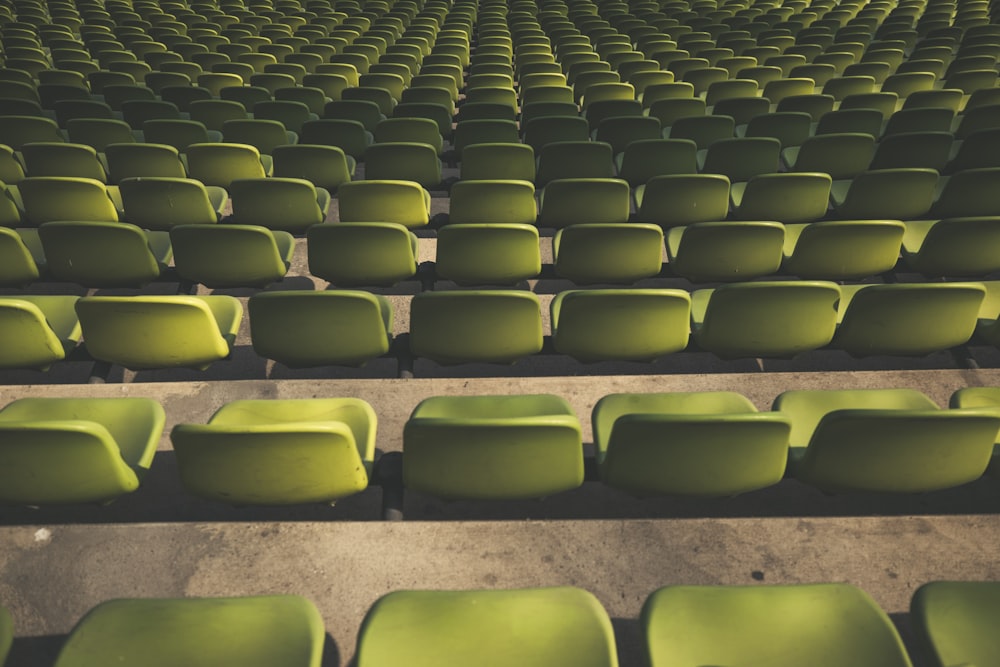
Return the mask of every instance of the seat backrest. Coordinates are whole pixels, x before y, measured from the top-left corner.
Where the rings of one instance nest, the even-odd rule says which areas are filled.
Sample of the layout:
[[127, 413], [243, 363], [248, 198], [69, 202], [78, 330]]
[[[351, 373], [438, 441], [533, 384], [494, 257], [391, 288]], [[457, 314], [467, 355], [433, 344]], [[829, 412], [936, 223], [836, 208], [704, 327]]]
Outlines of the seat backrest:
[[18, 185], [25, 211], [24, 217], [26, 222], [37, 226], [52, 221], [76, 220], [81, 221], [119, 221], [119, 216], [104, 184], [99, 181], [85, 178], [63, 177], [36, 177], [27, 178]]
[[978, 582], [936, 581], [921, 586], [914, 594], [911, 602], [909, 618], [917, 640], [926, 655], [932, 658], [930, 664], [940, 667], [951, 664], [988, 664], [1000, 658], [1000, 650], [997, 646], [992, 620], [1000, 613], [1000, 583], [990, 581]]
[[261, 161], [260, 151], [252, 145], [228, 143], [191, 144], [185, 150], [189, 177], [200, 181], [206, 185], [213, 185], [225, 188], [229, 188], [235, 179], [244, 179], [263, 178], [267, 176]]
[[234, 179], [228, 188], [232, 205], [231, 221], [238, 224], [255, 225], [297, 232], [324, 221], [326, 212], [319, 202], [320, 196], [328, 203], [328, 193], [317, 189], [311, 182], [301, 179], [270, 177], [264, 178]]
[[394, 180], [365, 180], [343, 184], [338, 191], [338, 199], [340, 220], [346, 222], [395, 222], [411, 228], [425, 226], [429, 223], [430, 197], [429, 193], [416, 183]]
[[[285, 256], [278, 244], [274, 233], [264, 227], [249, 225], [182, 224], [173, 226], [170, 230], [170, 239], [174, 257], [174, 266], [180, 278], [195, 284], [202, 284], [212, 288], [239, 287], [262, 287], [282, 278], [288, 269]], [[292, 240], [286, 236], [287, 245], [293, 244]]]
[[339, 286], [391, 285], [413, 277], [416, 272], [416, 239], [405, 226], [395, 223], [373, 222], [338, 222], [314, 225], [307, 230], [309, 273]]
[[[31, 368], [46, 369], [54, 362], [64, 359], [79, 337], [79, 325], [71, 313], [75, 297], [5, 297], [0, 300], [0, 348], [0, 368]], [[54, 328], [63, 329], [58, 332]]]
[[45, 256], [47, 268], [54, 279], [76, 283], [89, 287], [140, 287], [160, 276], [161, 267], [151, 251], [146, 234], [136, 225], [118, 222], [51, 221], [44, 224], [38, 230]]

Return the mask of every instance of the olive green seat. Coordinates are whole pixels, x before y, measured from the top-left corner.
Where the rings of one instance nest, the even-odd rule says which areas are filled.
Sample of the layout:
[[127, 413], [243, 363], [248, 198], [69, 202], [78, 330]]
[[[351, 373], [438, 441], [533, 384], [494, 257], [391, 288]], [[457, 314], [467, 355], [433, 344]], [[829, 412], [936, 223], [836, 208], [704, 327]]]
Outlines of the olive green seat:
[[630, 283], [657, 275], [661, 272], [664, 237], [662, 229], [658, 225], [646, 223], [597, 223], [593, 224], [576, 224], [557, 230], [552, 239], [555, 274], [579, 284], [610, 283]]
[[394, 222], [412, 229], [425, 226], [429, 223], [431, 198], [429, 192], [418, 184], [413, 182], [393, 180], [366, 180], [345, 183], [338, 190], [339, 218], [340, 222]]
[[144, 229], [169, 231], [173, 226], [187, 224], [213, 224], [219, 222], [229, 194], [223, 188], [216, 186], [206, 186], [195, 178], [156, 177], [125, 178], [119, 185], [119, 192], [123, 203], [125, 220]]
[[351, 222], [314, 224], [307, 232], [307, 244], [309, 273], [339, 286], [356, 286], [367, 285], [388, 286], [412, 278], [417, 270], [417, 237], [404, 226], [397, 223], [375, 222]]
[[59, 667], [85, 667], [112, 662], [139, 663], [152, 667], [184, 664], [190, 667], [320, 667], [326, 634], [323, 620], [315, 606], [306, 598], [290, 595], [231, 598], [119, 599], [105, 602], [95, 607], [79, 621], [61, 650], [55, 665]]
[[[37, 248], [38, 258], [33, 254], [29, 245], [19, 232], [6, 227], [0, 227], [0, 287], [23, 287], [39, 279], [44, 271], [44, 258]], [[26, 235], [31, 231], [25, 230]]]
[[841, 132], [835, 133], [818, 134], [807, 139], [800, 145], [785, 148], [782, 152], [782, 159], [789, 172], [819, 172], [828, 174], [832, 179], [841, 180], [854, 178], [868, 169], [875, 151], [875, 137], [869, 134], [858, 132]]
[[81, 118], [70, 119], [67, 123], [66, 133], [70, 142], [89, 145], [99, 152], [103, 152], [108, 145], [119, 143], [133, 143], [137, 142], [135, 134], [129, 125], [123, 121], [111, 118]]
[[169, 232], [177, 275], [184, 281], [213, 288], [240, 287], [263, 287], [284, 277], [290, 264], [295, 247], [294, 238], [287, 232], [254, 225], [185, 224], [172, 227]]
[[188, 491], [200, 497], [235, 505], [279, 505], [335, 501], [367, 489], [375, 451], [377, 418], [370, 404], [356, 397], [282, 400], [239, 400], [228, 403], [214, 413], [207, 425], [183, 423], [174, 427], [171, 436], [181, 481]]
[[[580, 423], [569, 404], [562, 398], [550, 395], [509, 395], [505, 396], [452, 396], [428, 398], [418, 404], [403, 428], [403, 481], [405, 488], [445, 499], [507, 499], [540, 498], [579, 487], [584, 480], [583, 449]], [[361, 652], [359, 665], [366, 664]]]
[[351, 181], [356, 167], [355, 159], [347, 155], [343, 149], [338, 147], [310, 144], [298, 144], [276, 147], [272, 153], [273, 177], [305, 179], [318, 188], [322, 188], [332, 193], [337, 191], [340, 185]]
[[9, 612], [4, 608], [0, 606], [0, 665], [4, 662], [12, 645], [14, 637], [14, 633], [13, 620]]
[[535, 198], [535, 186], [529, 181], [500, 179], [476, 181], [461, 180], [453, 185], [450, 194], [449, 224], [535, 224], [537, 217], [537, 206]]
[[1000, 422], [1000, 415], [988, 409], [958, 409], [942, 410], [926, 395], [912, 389], [867, 389], [863, 390], [799, 390], [785, 392], [776, 398], [772, 409], [786, 415], [792, 422], [789, 456], [789, 476], [828, 492], [873, 492], [918, 493], [957, 486], [981, 478], [989, 463]]
[[736, 283], [713, 289], [696, 290], [692, 295], [692, 336], [697, 346], [724, 358], [753, 357], [790, 357], [799, 353], [824, 347], [830, 343], [835, 331], [840, 289], [835, 283], [818, 281]]
[[549, 182], [540, 192], [538, 226], [542, 227], [561, 228], [576, 224], [611, 223], [624, 223], [628, 221], [631, 207], [630, 188], [626, 181], [614, 178], [566, 178]]
[[64, 142], [39, 142], [26, 144], [20, 148], [26, 174], [30, 177], [47, 176], [61, 176], [94, 179], [103, 183], [107, 183], [107, 173], [95, 149], [88, 145]]
[[268, 178], [234, 179], [228, 187], [232, 206], [232, 213], [225, 222], [243, 225], [255, 225], [297, 234], [303, 233], [311, 226], [325, 221], [330, 205], [331, 197], [329, 192], [303, 179], [272, 177]]
[[537, 277], [541, 270], [541, 262], [538, 229], [532, 225], [520, 223], [467, 223], [448, 225], [438, 230], [435, 269], [437, 277], [455, 282], [460, 285], [508, 285]]
[[537, 171], [534, 183], [541, 188], [556, 179], [585, 178], [613, 178], [614, 174], [612, 146], [608, 143], [592, 141], [562, 141], [548, 143], [540, 148], [537, 153]]
[[977, 319], [987, 291], [980, 283], [900, 283], [899, 284], [847, 285], [841, 287], [842, 296], [839, 308], [837, 332], [832, 345], [858, 357], [873, 355], [895, 355], [920, 356], [965, 344], [975, 331]]
[[676, 274], [697, 283], [743, 281], [776, 273], [780, 267], [785, 233], [784, 226], [777, 222], [759, 221], [711, 221], [670, 228], [666, 235], [666, 248], [670, 269]]
[[907, 221], [902, 248], [907, 265], [925, 276], [935, 278], [944, 276], [961, 277], [973, 277], [984, 276], [1000, 270], [997, 253], [997, 244], [1000, 240], [1000, 217], [983, 216], [947, 218], [937, 221]]
[[474, 664], [490, 667], [518, 664], [527, 667], [618, 667], [612, 624], [600, 603], [592, 594], [577, 588], [562, 587], [513, 590], [432, 591], [396, 591], [379, 599], [368, 612], [360, 630], [356, 654], [358, 667], [388, 667], [404, 661], [413, 667], [428, 667], [445, 664]]
[[204, 370], [213, 362], [229, 357], [242, 317], [242, 306], [237, 298], [217, 296], [147, 296], [113, 297], [97, 296], [80, 298], [76, 306], [88, 352], [93, 358], [135, 370], [177, 367], [188, 367]]
[[732, 182], [747, 181], [760, 174], [778, 172], [781, 141], [772, 137], [742, 137], [736, 138], [721, 139], [715, 142], [707, 149], [698, 153], [700, 173], [712, 173], [725, 175]]
[[25, 144], [33, 142], [53, 142], [66, 141], [66, 138], [54, 120], [45, 116], [21, 115], [9, 116], [3, 116], [3, 121], [0, 125], [0, 143], [8, 146], [18, 152]]
[[662, 356], [683, 350], [687, 345], [689, 336], [690, 296], [686, 291], [671, 289], [594, 289], [559, 292], [551, 302], [551, 325], [555, 351], [585, 362], [612, 360], [619, 361], [652, 361]]
[[863, 591], [849, 584], [826, 584], [730, 586], [667, 586], [652, 593], [644, 604], [640, 618], [648, 664], [652, 667], [686, 667], [690, 665], [770, 665], [774, 667], [796, 667], [807, 664], [817, 667], [833, 667], [850, 664], [859, 667], [910, 667], [911, 663], [899, 635], [887, 614]]
[[434, 148], [435, 154], [440, 155], [443, 150], [443, 139], [435, 122], [424, 118], [388, 118], [377, 125], [374, 132], [374, 142], [379, 143], [418, 143], [430, 145]]
[[0, 413], [0, 503], [39, 505], [74, 503], [107, 502], [137, 489], [151, 464], [164, 427], [165, 415], [163, 408], [154, 400], [142, 398], [24, 398], [9, 403]]
[[384, 143], [375, 143], [368, 147], [364, 154], [365, 178], [371, 180], [392, 180], [412, 182], [426, 188], [438, 188], [442, 181], [442, 164], [436, 148], [426, 143], [404, 142], [386, 142]]
[[105, 147], [104, 155], [108, 166], [107, 178], [109, 183], [116, 184], [127, 178], [161, 177], [186, 178], [186, 171], [177, 149], [170, 145], [150, 143], [126, 143], [124, 144], [112, 144]]
[[118, 212], [105, 185], [95, 179], [67, 177], [34, 177], [25, 179], [16, 186], [24, 208], [23, 221], [36, 227], [46, 222], [72, 220], [84, 221], [115, 222], [119, 220]]
[[292, 291], [262, 292], [251, 297], [248, 305], [253, 346], [258, 355], [278, 361], [292, 368], [332, 365], [360, 366], [388, 352], [392, 327], [392, 307], [385, 296], [358, 291], [338, 290], [334, 291]]
[[936, 219], [995, 215], [1000, 208], [1000, 191], [994, 187], [1000, 175], [1000, 168], [969, 169], [941, 178], [934, 202], [926, 216], [913, 216]]
[[270, 155], [277, 146], [290, 145], [298, 143], [298, 134], [287, 129], [283, 124], [277, 120], [255, 119], [232, 119], [222, 123], [223, 142], [254, 146], [263, 155]]
[[785, 225], [782, 268], [785, 272], [804, 279], [843, 280], [856, 280], [891, 271], [897, 262], [907, 226], [897, 220], [874, 220], [839, 220]]
[[75, 348], [81, 337], [81, 326], [74, 309], [77, 296], [31, 295], [0, 297], [0, 368], [30, 368], [45, 370], [53, 363], [64, 359]]
[[772, 413], [759, 413], [747, 398], [734, 392], [692, 392], [688, 393], [611, 394], [600, 399], [593, 409], [592, 419], [597, 466], [603, 483], [639, 496], [675, 494], [703, 496], [731, 496], [777, 484], [782, 479], [786, 466], [790, 425], [786, 417]]
[[49, 273], [54, 280], [77, 283], [86, 287], [141, 287], [158, 278], [167, 267], [172, 256], [172, 251], [169, 236], [162, 231], [145, 231], [134, 225], [120, 222], [47, 221], [37, 229]]
[[652, 177], [645, 185], [637, 186], [634, 193], [638, 208], [637, 219], [643, 222], [656, 224], [664, 228], [703, 222], [725, 220], [728, 214], [730, 182], [726, 176], [715, 174], [672, 174]]
[[175, 119], [155, 119], [145, 121], [142, 126], [143, 136], [146, 143], [152, 143], [168, 145], [182, 152], [186, 150], [191, 144], [221, 142], [221, 131], [207, 129], [204, 123], [195, 120]]
[[930, 660], [931, 667], [945, 667], [949, 665], [982, 665], [995, 664], [1000, 658], [1000, 644], [996, 632], [996, 620], [1000, 614], [1000, 581], [936, 581], [925, 584], [916, 590], [911, 601], [909, 619], [919, 646]]
[[540, 304], [537, 296], [530, 292], [498, 290], [422, 292], [411, 299], [410, 328], [410, 350], [415, 357], [426, 358], [442, 364], [455, 364], [472, 362], [511, 363], [541, 351], [543, 342]]
[[788, 224], [811, 222], [824, 217], [828, 208], [832, 180], [828, 174], [817, 172], [779, 173], [758, 175], [745, 182], [734, 183], [730, 190], [734, 218], [741, 220], [770, 220]]
[[[986, 408], [992, 410], [993, 414], [1000, 415], [1000, 389], [993, 387], [965, 387], [955, 392], [951, 397], [949, 408]], [[991, 463], [986, 473], [995, 478], [1000, 478], [1000, 447], [995, 443]]]
[[697, 146], [693, 141], [684, 139], [656, 139], [652, 140], [640, 140], [631, 142], [622, 153], [616, 156], [616, 164], [618, 177], [628, 182], [634, 189], [649, 182], [653, 178], [657, 176], [676, 174], [695, 174], [697, 170]]
[[[311, 145], [330, 146], [339, 148], [348, 156], [355, 160], [362, 160], [367, 149], [373, 142], [373, 135], [360, 121], [349, 119], [322, 118], [304, 123], [298, 145]], [[275, 152], [280, 152], [289, 148], [288, 146], [280, 146], [275, 148]]]
[[926, 217], [933, 201], [938, 175], [935, 170], [924, 168], [900, 168], [865, 171], [851, 180], [834, 183], [830, 193], [832, 208], [831, 215], [832, 219], [887, 219], [908, 220]]
[[246, 144], [224, 143], [203, 143], [186, 146], [184, 156], [189, 177], [200, 181], [206, 186], [215, 186], [228, 189], [233, 181], [239, 179], [261, 179], [269, 176], [273, 168], [273, 163], [269, 155], [263, 155], [256, 147]]
[[461, 180], [495, 180], [500, 179], [534, 181], [536, 172], [536, 163], [533, 150], [529, 145], [518, 143], [476, 143], [465, 147], [460, 153]]

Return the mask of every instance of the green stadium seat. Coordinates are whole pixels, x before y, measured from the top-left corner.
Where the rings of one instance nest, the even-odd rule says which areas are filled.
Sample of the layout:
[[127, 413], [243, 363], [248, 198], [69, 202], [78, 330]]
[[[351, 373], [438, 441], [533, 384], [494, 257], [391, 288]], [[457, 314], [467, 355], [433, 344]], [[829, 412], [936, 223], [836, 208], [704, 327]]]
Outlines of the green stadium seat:
[[336, 192], [340, 185], [351, 181], [355, 171], [356, 163], [353, 157], [348, 156], [344, 150], [335, 146], [307, 144], [298, 144], [277, 147], [272, 154], [273, 177], [303, 179], [312, 183], [315, 187], [324, 189], [332, 193]]
[[158, 278], [167, 267], [172, 256], [170, 240], [166, 233], [159, 231], [145, 231], [134, 225], [120, 222], [74, 221], [61, 220], [44, 223], [38, 229], [48, 272], [54, 280], [77, 283], [89, 288], [112, 287], [141, 287]]
[[989, 664], [1000, 658], [1000, 646], [995, 635], [995, 620], [1000, 612], [1000, 583], [993, 581], [936, 581], [922, 585], [914, 594], [910, 606], [910, 622], [919, 646], [930, 660], [928, 664], [937, 667], [960, 664], [975, 665]]
[[663, 231], [658, 225], [644, 223], [597, 223], [593, 224], [576, 224], [557, 230], [552, 241], [555, 273], [560, 277], [568, 279], [579, 285], [599, 283], [629, 283], [658, 275], [662, 267]]
[[538, 229], [532, 225], [520, 223], [465, 223], [447, 225], [438, 230], [435, 272], [438, 278], [453, 281], [460, 285], [508, 285], [537, 277], [541, 270], [541, 262]]
[[989, 216], [948, 218], [937, 221], [912, 221], [906, 223], [902, 244], [902, 253], [907, 266], [927, 277], [976, 277], [985, 276], [1000, 270], [997, 251], [1000, 240], [1000, 218]]
[[284, 277], [291, 261], [295, 246], [293, 237], [286, 231], [273, 231], [263, 226], [232, 224], [221, 225], [207, 224], [183, 224], [173, 226], [169, 232], [170, 242], [173, 249], [174, 263], [178, 277], [193, 284], [202, 284], [211, 288], [242, 287], [263, 287]]
[[702, 222], [724, 220], [728, 216], [730, 183], [725, 176], [713, 174], [669, 174], [651, 178], [646, 184], [637, 186], [634, 193], [638, 208], [637, 219], [643, 222], [656, 224], [666, 228]]
[[628, 221], [631, 207], [630, 189], [626, 181], [613, 178], [565, 178], [551, 181], [542, 189], [539, 198], [539, 209], [538, 226], [543, 227], [560, 228], [575, 224], [612, 223], [623, 223]]
[[782, 267], [785, 272], [806, 279], [835, 280], [856, 280], [891, 271], [896, 265], [908, 226], [897, 220], [836, 220], [785, 225], [785, 234]]
[[81, 326], [74, 310], [77, 296], [31, 295], [0, 297], [0, 368], [30, 368], [46, 370], [55, 362], [63, 360], [75, 349], [81, 337]]
[[168, 231], [173, 226], [184, 224], [211, 224], [219, 221], [228, 198], [226, 191], [218, 186], [206, 186], [196, 179], [163, 177], [135, 177], [122, 180], [118, 187], [123, 203], [125, 220], [143, 229]]
[[256, 147], [245, 144], [222, 143], [190, 144], [185, 150], [185, 159], [189, 177], [202, 182], [206, 186], [215, 186], [228, 189], [235, 179], [262, 179], [270, 175], [273, 164], [269, 156], [263, 155]]
[[673, 273], [696, 283], [743, 281], [776, 273], [781, 265], [782, 249], [785, 237], [785, 227], [778, 222], [756, 221], [712, 221], [671, 228], [666, 235], [666, 248], [669, 266]]
[[398, 223], [366, 222], [349, 223], [348, 222], [316, 224], [307, 230], [309, 272], [338, 286], [391, 285], [412, 278], [416, 272], [417, 237], [404, 226]]
[[789, 224], [811, 222], [823, 217], [827, 211], [832, 180], [828, 174], [817, 172], [761, 174], [744, 183], [734, 183], [730, 190], [734, 218], [742, 220], [770, 220]]
[[339, 216], [340, 222], [394, 222], [410, 228], [425, 227], [429, 221], [431, 199], [429, 192], [417, 184], [405, 181], [385, 180], [365, 180], [342, 184], [338, 191]]
[[31, 225], [38, 226], [47, 222], [71, 220], [80, 221], [115, 222], [119, 221], [119, 214], [104, 183], [92, 179], [68, 177], [35, 177], [25, 179], [16, 186], [24, 208], [23, 221]]
[[462, 180], [453, 185], [450, 194], [449, 224], [534, 224], [537, 217], [537, 208], [534, 185], [530, 181], [514, 180], [496, 180], [480, 181]]

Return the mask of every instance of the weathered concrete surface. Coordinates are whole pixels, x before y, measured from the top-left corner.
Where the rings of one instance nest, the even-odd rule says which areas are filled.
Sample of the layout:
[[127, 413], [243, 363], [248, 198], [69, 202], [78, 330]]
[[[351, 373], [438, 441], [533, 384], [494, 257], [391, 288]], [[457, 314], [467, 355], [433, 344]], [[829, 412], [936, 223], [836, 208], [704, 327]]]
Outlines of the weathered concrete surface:
[[67, 524], [0, 528], [0, 599], [14, 614], [18, 639], [9, 666], [46, 665], [73, 624], [92, 606], [109, 598], [129, 596], [222, 596], [285, 593], [305, 594], [319, 606], [336, 651], [327, 664], [346, 664], [353, 654], [356, 633], [366, 609], [382, 594], [397, 589], [505, 588], [568, 585], [583, 587], [595, 593], [614, 620], [623, 667], [640, 666], [637, 618], [645, 596], [666, 584], [764, 584], [841, 581], [861, 586], [905, 628], [905, 615], [913, 590], [926, 581], [945, 579], [1000, 580], [997, 516], [789, 519], [415, 523], [258, 523], [71, 526]]

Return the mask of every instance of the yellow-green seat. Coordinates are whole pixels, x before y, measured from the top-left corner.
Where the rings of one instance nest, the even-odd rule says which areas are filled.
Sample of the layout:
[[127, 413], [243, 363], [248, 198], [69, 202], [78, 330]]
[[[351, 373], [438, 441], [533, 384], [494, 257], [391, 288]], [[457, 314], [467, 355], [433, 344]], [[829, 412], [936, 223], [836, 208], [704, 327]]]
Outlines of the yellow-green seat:
[[21, 154], [26, 174], [30, 177], [47, 176], [61, 176], [93, 179], [103, 183], [107, 183], [107, 173], [94, 148], [89, 145], [64, 142], [32, 142], [21, 147]]
[[626, 181], [614, 178], [565, 178], [548, 182], [540, 192], [538, 226], [543, 227], [561, 228], [576, 224], [601, 223], [624, 223], [628, 221], [631, 207], [630, 188]]
[[924, 218], [931, 207], [938, 178], [936, 170], [924, 168], [898, 168], [866, 171], [847, 182], [838, 181], [832, 189], [830, 195], [832, 206], [831, 216], [835, 219], [891, 219], [906, 220]]
[[638, 206], [637, 218], [643, 222], [656, 224], [664, 228], [703, 222], [725, 220], [728, 214], [729, 204], [730, 181], [726, 176], [715, 174], [670, 174], [655, 176], [643, 185], [636, 186], [634, 195]]
[[612, 145], [608, 143], [592, 141], [561, 141], [547, 143], [538, 150], [535, 184], [541, 187], [557, 179], [582, 178], [612, 178], [614, 174]]
[[831, 493], [862, 491], [918, 493], [957, 486], [981, 478], [989, 463], [1000, 422], [1000, 415], [989, 409], [958, 409], [942, 410], [926, 395], [911, 389], [873, 389], [869, 390], [801, 390], [785, 392], [776, 398], [772, 409], [788, 416], [792, 424], [789, 455], [789, 475]]
[[[362, 122], [354, 119], [322, 118], [321, 119], [304, 122], [298, 145], [317, 145], [338, 147], [347, 155], [356, 160], [361, 160], [368, 147], [374, 141], [371, 131], [367, 130]], [[275, 152], [280, 152], [289, 148], [288, 146], [280, 146], [275, 148]]]
[[828, 174], [817, 172], [800, 173], [759, 174], [746, 182], [734, 183], [730, 190], [734, 218], [742, 220], [772, 220], [786, 224], [810, 222], [822, 218], [827, 212], [832, 181]]
[[422, 292], [411, 299], [410, 326], [410, 349], [415, 357], [427, 358], [442, 364], [453, 364], [473, 362], [511, 363], [542, 350], [542, 325], [539, 299], [533, 292], [498, 290], [482, 290]]
[[798, 172], [818, 172], [825, 173], [838, 180], [851, 179], [868, 169], [875, 151], [875, 136], [862, 132], [836, 132], [816, 135], [808, 138], [800, 145], [783, 148], [782, 159], [789, 171]]
[[81, 326], [74, 309], [77, 296], [31, 295], [0, 297], [0, 368], [33, 368], [45, 370], [53, 363], [64, 359], [75, 348], [81, 337]]
[[804, 279], [845, 280], [856, 280], [890, 271], [896, 265], [907, 226], [897, 220], [874, 220], [839, 220], [785, 225], [782, 268], [786, 272]]
[[322, 188], [318, 188], [309, 181], [294, 178], [271, 177], [267, 178], [235, 179], [228, 186], [232, 207], [232, 214], [225, 222], [243, 225], [253, 225], [300, 234], [313, 225], [325, 222], [331, 199], [330, 193]]
[[414, 118], [388, 118], [380, 122], [376, 127], [374, 133], [374, 139], [376, 143], [393, 143], [397, 142], [426, 144], [433, 147], [436, 154], [440, 155], [443, 150], [443, 139], [435, 122], [429, 119], [412, 117]]
[[24, 144], [32, 142], [53, 142], [66, 141], [66, 138], [54, 120], [44, 116], [4, 116], [3, 121], [0, 125], [0, 143], [9, 146], [16, 151], [21, 149]]
[[330, 192], [336, 192], [340, 185], [351, 181], [356, 165], [355, 159], [347, 155], [343, 149], [335, 146], [308, 144], [298, 144], [276, 147], [272, 153], [273, 177], [305, 179], [318, 188], [322, 188]]
[[217, 130], [208, 130], [204, 123], [195, 120], [173, 119], [156, 119], [144, 121], [142, 130], [145, 142], [167, 145], [171, 146], [179, 151], [185, 151], [191, 144], [221, 142], [221, 132]]
[[662, 356], [683, 350], [688, 344], [691, 299], [687, 292], [674, 289], [594, 289], [559, 292], [551, 302], [551, 325], [555, 350], [584, 362], [612, 360], [652, 361]]
[[593, 595], [580, 589], [564, 587], [515, 590], [442, 591], [397, 591], [383, 597], [374, 604], [362, 624], [356, 652], [358, 667], [388, 667], [404, 661], [413, 667], [429, 667], [445, 664], [474, 664], [491, 667], [517, 664], [526, 667], [618, 667], [613, 629], [605, 610]]
[[697, 146], [693, 141], [684, 139], [652, 139], [632, 141], [621, 154], [616, 156], [616, 162], [618, 177], [628, 182], [634, 189], [645, 184], [657, 176], [676, 174], [695, 174], [697, 170]]
[[183, 224], [172, 227], [169, 233], [177, 274], [182, 280], [214, 288], [237, 287], [262, 287], [282, 279], [287, 271], [295, 248], [294, 238], [287, 232], [254, 225]]
[[1000, 643], [996, 631], [996, 620], [1000, 614], [1000, 581], [935, 581], [923, 585], [915, 592], [911, 601], [909, 619], [919, 646], [932, 667], [945, 667], [949, 665], [988, 665], [1000, 662]]
[[417, 405], [403, 429], [403, 481], [406, 488], [446, 499], [505, 499], [538, 498], [579, 487], [584, 480], [583, 455], [580, 423], [569, 404], [562, 398], [550, 395], [511, 395], [507, 396], [453, 396], [428, 398]]
[[671, 228], [666, 235], [666, 249], [670, 268], [676, 275], [685, 277], [694, 282], [722, 282], [743, 281], [776, 273], [781, 263], [781, 255], [785, 234], [784, 226], [777, 222], [761, 221], [712, 221]]
[[1000, 191], [993, 187], [1000, 175], [1000, 167], [969, 169], [941, 178], [938, 192], [927, 217], [937, 219], [956, 217], [987, 216], [995, 215], [1000, 208]]
[[207, 425], [182, 423], [173, 428], [171, 435], [181, 481], [186, 489], [197, 496], [236, 505], [289, 504], [335, 501], [362, 491], [367, 488], [375, 451], [377, 418], [370, 404], [356, 397], [282, 400], [240, 400], [227, 403], [212, 416]]
[[127, 143], [123, 144], [112, 144], [105, 147], [104, 155], [108, 166], [108, 183], [117, 184], [127, 178], [140, 177], [167, 177], [182, 178], [186, 177], [186, 171], [177, 149], [170, 145], [150, 143]]
[[144, 229], [167, 231], [174, 226], [184, 224], [213, 224], [219, 222], [224, 207], [228, 200], [228, 194], [222, 187], [205, 185], [193, 178], [157, 177], [125, 178], [118, 186], [124, 209], [124, 220]]
[[782, 478], [786, 467], [790, 426], [788, 419], [775, 413], [759, 413], [747, 398], [734, 392], [692, 392], [688, 393], [612, 394], [599, 399], [593, 410], [592, 419], [597, 465], [604, 483], [639, 496], [674, 494], [705, 496], [731, 496], [777, 484]]
[[[994, 414], [1000, 415], [1000, 389], [993, 387], [965, 387], [955, 392], [950, 399], [950, 408], [990, 408]], [[995, 445], [991, 463], [986, 472], [993, 477], [1000, 478], [1000, 446]]]
[[980, 283], [896, 283], [898, 284], [842, 285], [837, 330], [832, 345], [859, 357], [885, 354], [919, 356], [965, 344], [975, 331], [978, 315], [987, 291]]
[[115, 222], [119, 220], [118, 212], [105, 185], [95, 179], [67, 177], [34, 177], [25, 179], [16, 186], [23, 204], [25, 222], [36, 227], [46, 222], [72, 220], [84, 221]]
[[592, 224], [576, 224], [557, 230], [552, 240], [555, 273], [559, 276], [570, 280], [577, 284], [610, 283], [630, 283], [659, 274], [661, 270], [664, 238], [663, 231], [658, 225], [646, 223], [596, 223]]
[[203, 143], [186, 146], [184, 155], [189, 177], [200, 181], [206, 186], [216, 186], [228, 189], [233, 181], [239, 179], [265, 178], [270, 175], [273, 164], [270, 157], [262, 154], [258, 149], [251, 145], [230, 143]]
[[465, 146], [460, 155], [461, 180], [492, 180], [501, 179], [534, 181], [536, 170], [536, 164], [533, 150], [528, 144], [513, 143], [477, 143]]
[[14, 634], [13, 620], [10, 614], [4, 607], [0, 607], [0, 665], [4, 662], [11, 647], [13, 642]]
[[44, 257], [34, 257], [30, 247], [18, 231], [5, 227], [0, 227], [0, 286], [7, 287], [22, 287], [38, 280], [44, 268]]
[[333, 291], [296, 291], [262, 292], [251, 297], [248, 306], [253, 347], [258, 355], [278, 361], [292, 368], [329, 365], [360, 366], [388, 352], [392, 327], [392, 307], [385, 296], [358, 291], [337, 290]]
[[410, 228], [426, 227], [430, 218], [430, 206], [431, 200], [429, 192], [418, 184], [413, 182], [393, 180], [366, 180], [346, 183], [338, 189], [339, 219], [343, 222], [394, 222]]
[[242, 317], [242, 307], [238, 299], [228, 296], [137, 296], [123, 297], [97, 296], [80, 298], [76, 306], [88, 352], [96, 359], [136, 370], [175, 367], [207, 368], [211, 363], [229, 357]]
[[747, 181], [758, 174], [773, 173], [778, 171], [781, 142], [773, 137], [741, 137], [717, 140], [706, 151], [699, 151], [699, 171], [703, 173], [713, 173], [726, 175], [732, 182]]
[[27, 398], [13, 401], [0, 412], [0, 502], [32, 505], [95, 502], [107, 502], [137, 489], [152, 462], [165, 422], [165, 411], [156, 401], [144, 398]]
[[377, 222], [360, 222], [354, 223], [341, 222], [313, 225], [307, 232], [307, 244], [309, 273], [339, 286], [390, 285], [412, 278], [416, 274], [417, 237], [403, 225], [397, 223]]
[[383, 143], [375, 143], [368, 147], [364, 154], [365, 178], [373, 180], [394, 180], [414, 182], [425, 188], [433, 188], [440, 185], [442, 180], [442, 165], [436, 147], [426, 143], [406, 142], [387, 142]]
[[836, 667], [849, 664], [858, 667], [910, 667], [911, 663], [899, 635], [887, 614], [863, 591], [849, 584], [827, 584], [730, 586], [669, 586], [653, 592], [644, 604], [640, 618], [648, 664], [652, 667], [686, 667], [692, 665], [727, 665], [744, 664], [796, 667], [807, 664], [817, 667]]
[[113, 662], [141, 663], [150, 667], [164, 667], [182, 664], [192, 667], [320, 667], [326, 634], [323, 620], [315, 606], [305, 598], [291, 595], [232, 598], [116, 599], [97, 605], [79, 621], [61, 650], [56, 663], [57, 667], [85, 667]]
[[532, 225], [519, 223], [467, 223], [448, 225], [438, 230], [435, 272], [439, 278], [453, 281], [461, 285], [511, 284], [537, 277], [541, 270], [541, 262], [538, 229]]
[[87, 287], [140, 287], [158, 278], [167, 267], [172, 256], [170, 240], [166, 233], [158, 231], [145, 231], [132, 224], [111, 222], [53, 221], [42, 224], [37, 230], [46, 260], [47, 270], [55, 280], [77, 283]]
[[535, 198], [535, 187], [530, 181], [501, 179], [476, 181], [462, 180], [453, 185], [450, 194], [449, 224], [534, 224], [537, 218], [537, 206]]
[[692, 295], [692, 336], [699, 347], [723, 358], [754, 357], [790, 357], [802, 352], [824, 347], [833, 339], [841, 288], [831, 282], [809, 281], [735, 283], [714, 289], [697, 290]]

